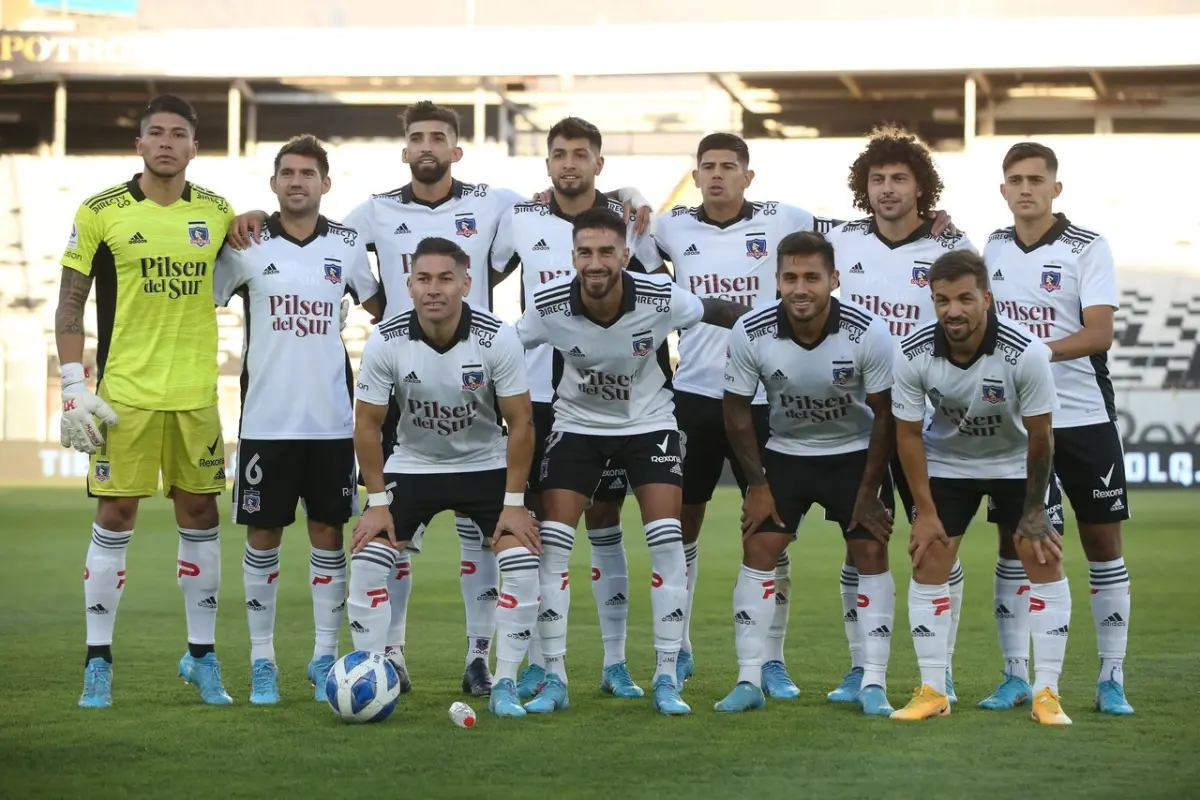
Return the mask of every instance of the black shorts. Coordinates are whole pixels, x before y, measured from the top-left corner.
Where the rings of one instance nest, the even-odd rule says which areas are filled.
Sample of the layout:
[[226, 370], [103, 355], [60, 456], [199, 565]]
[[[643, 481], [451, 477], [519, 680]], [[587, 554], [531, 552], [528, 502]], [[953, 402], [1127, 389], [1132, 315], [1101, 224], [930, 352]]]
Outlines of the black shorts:
[[[867, 450], [820, 456], [801, 456], [781, 453], [768, 449], [763, 452], [763, 464], [779, 517], [785, 524], [781, 527], [769, 518], [756, 532], [780, 532], [794, 534], [813, 504], [820, 504], [825, 510], [825, 519], [838, 523], [847, 539], [873, 539], [865, 529], [858, 528], [848, 531], [867, 459]], [[886, 508], [894, 514], [894, 495], [890, 475], [885, 472], [879, 496]]]
[[[745, 477], [739, 461], [730, 446], [724, 422], [723, 400], [685, 392], [675, 391], [674, 398], [676, 420], [680, 431], [684, 461], [683, 504], [706, 504], [710, 501], [723, 473], [725, 461], [729, 460], [734, 477], [742, 493], [746, 490]], [[752, 405], [752, 418], [760, 452], [764, 450], [769, 434], [769, 405]]]
[[597, 435], [554, 431], [547, 439], [544, 455], [539, 464], [540, 490], [564, 489], [592, 497], [606, 468], [625, 470], [627, 482], [634, 488], [649, 484], [664, 484], [682, 486], [683, 474], [679, 432], [674, 430], [662, 430], [655, 432], [630, 435]]
[[[1061, 511], [1062, 493], [1070, 500], [1074, 516], [1078, 522], [1098, 524], [1121, 522], [1129, 518], [1127, 489], [1123, 449], [1115, 422], [1068, 428], [1054, 429], [1054, 469], [1060, 486], [1052, 485], [1052, 490], [1060, 491], [1057, 501]], [[988, 521], [997, 522], [990, 511]]]
[[911, 523], [915, 515], [915, 506], [910, 488], [906, 478], [898, 455], [894, 455], [889, 468], [892, 482], [900, 499], [898, 508], [902, 509], [907, 520]]
[[[529, 476], [527, 482], [527, 493], [538, 493], [542, 492], [541, 481], [541, 465], [545, 457], [545, 445], [547, 437], [551, 435], [554, 417], [553, 403], [533, 403], [533, 413], [535, 433], [535, 442], [534, 453]], [[628, 492], [628, 481], [623, 468], [615, 468], [605, 467], [591, 497], [598, 502], [620, 502]]]
[[384, 477], [397, 540], [413, 542], [418, 546], [410, 548], [420, 552], [420, 541], [425, 529], [436, 515], [444, 511], [457, 512], [471, 519], [480, 529], [485, 539], [490, 540], [495, 531], [503, 505], [508, 470], [502, 468], [483, 471], [427, 474], [385, 473]]
[[[980, 501], [985, 495], [988, 499], [988, 521], [1014, 531], [1023, 515], [1027, 482], [1024, 478], [1010, 479], [964, 479], [931, 477], [930, 482], [931, 495], [946, 534], [951, 537], [962, 536], [977, 512]], [[1052, 475], [1045, 500], [1047, 512], [1055, 529], [1061, 534], [1064, 530], [1063, 521], [1062, 496], [1057, 480]]]
[[238, 445], [233, 497], [235, 523], [260, 528], [285, 528], [295, 522], [297, 502], [302, 500], [308, 520], [331, 525], [342, 525], [357, 513], [357, 492], [355, 477], [355, 455], [353, 439], [299, 440], [255, 440], [241, 439]]

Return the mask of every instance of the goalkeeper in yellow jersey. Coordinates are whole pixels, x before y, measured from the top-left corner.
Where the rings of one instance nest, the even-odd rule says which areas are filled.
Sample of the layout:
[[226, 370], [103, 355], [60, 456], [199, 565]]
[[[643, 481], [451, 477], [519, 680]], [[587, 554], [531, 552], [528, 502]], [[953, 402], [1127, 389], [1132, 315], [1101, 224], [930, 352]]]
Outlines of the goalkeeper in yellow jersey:
[[[205, 704], [230, 704], [214, 649], [220, 570], [218, 494], [225, 489], [224, 448], [217, 404], [217, 328], [213, 295], [213, 267], [234, 212], [225, 198], [186, 181], [186, 168], [196, 154], [196, 112], [185, 100], [165, 94], [152, 100], [142, 115], [136, 147], [145, 164], [142, 172], [85, 200], [78, 209], [62, 261], [62, 280], [56, 316], [56, 343], [62, 371], [62, 444], [91, 455], [87, 492], [98, 500], [84, 572], [87, 650], [82, 707], [106, 707], [112, 704], [112, 643], [115, 617], [126, 580], [125, 555], [136, 523], [140, 499], [157, 493], [161, 473], [164, 494], [173, 500], [179, 539], [176, 575], [185, 600], [189, 649], [179, 663], [180, 676], [197, 687]], [[94, 284], [98, 343], [95, 393], [89, 390], [83, 365], [83, 309]]]

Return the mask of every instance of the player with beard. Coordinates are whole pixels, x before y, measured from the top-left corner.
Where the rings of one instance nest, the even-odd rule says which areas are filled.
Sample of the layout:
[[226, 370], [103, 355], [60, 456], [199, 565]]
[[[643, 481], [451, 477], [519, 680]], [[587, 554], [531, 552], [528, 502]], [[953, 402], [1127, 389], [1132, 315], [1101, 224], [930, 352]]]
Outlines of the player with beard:
[[[213, 264], [234, 214], [224, 198], [187, 181], [186, 169], [196, 154], [197, 113], [187, 102], [171, 94], [155, 97], [142, 113], [136, 146], [145, 170], [85, 201], [77, 211], [62, 262], [62, 280], [56, 318], [56, 345], [62, 372], [62, 445], [90, 455], [88, 494], [98, 499], [84, 573], [87, 649], [82, 707], [109, 707], [112, 703], [112, 642], [115, 619], [126, 581], [126, 555], [142, 499], [156, 494], [161, 470], [163, 493], [172, 500], [179, 539], [176, 573], [186, 606], [187, 651], [179, 663], [179, 675], [197, 687], [205, 704], [230, 704], [214, 648], [220, 578], [219, 513], [215, 497], [225, 489], [224, 450], [217, 401], [217, 326], [213, 298]], [[84, 365], [84, 308], [94, 280], [96, 284], [97, 384], [95, 394], [88, 390]]]
[[[899, 340], [935, 318], [928, 277], [929, 266], [944, 252], [956, 250], [976, 251], [964, 233], [948, 230], [939, 232], [928, 216], [939, 200], [943, 185], [929, 150], [910, 133], [894, 127], [881, 127], [873, 131], [867, 144], [850, 168], [849, 185], [856, 207], [870, 216], [840, 225], [827, 235], [834, 248], [842, 296], [885, 320], [893, 337]], [[885, 558], [880, 572], [865, 572], [848, 548], [840, 579], [843, 621], [851, 656], [851, 668], [838, 687], [826, 696], [833, 702], [858, 703], [869, 650], [881, 644], [869, 638], [870, 629], [860, 619], [873, 604], [893, 607], [895, 586]], [[963, 570], [956, 560], [950, 574], [951, 617], [948, 638], [947, 696], [956, 703], [951, 666], [962, 602]], [[892, 475], [906, 516], [912, 513], [912, 498], [898, 460], [893, 460]]]
[[[412, 307], [408, 284], [415, 248], [424, 238], [437, 237], [457, 242], [467, 255], [471, 284], [467, 301], [474, 308], [490, 310], [490, 284], [489, 253], [501, 219], [522, 197], [515, 192], [482, 184], [465, 183], [453, 178], [453, 166], [464, 157], [459, 143], [460, 121], [455, 110], [424, 101], [408, 107], [403, 114], [405, 145], [401, 158], [410, 167], [411, 182], [395, 190], [373, 196], [346, 215], [343, 222], [360, 233], [376, 256], [385, 305], [384, 317], [392, 317]], [[494, 554], [486, 548], [485, 536], [466, 517], [458, 515], [456, 521], [461, 550], [460, 585], [465, 608], [467, 644], [462, 690], [477, 696], [488, 695], [491, 679], [488, 663], [495, 626], [498, 568]], [[402, 693], [412, 691], [404, 655], [408, 601], [412, 590], [411, 553], [420, 551], [420, 532], [399, 556], [389, 587], [393, 618], [386, 651], [399, 673]], [[241, 249], [256, 234], [264, 212], [241, 214], [230, 234], [231, 244]], [[384, 424], [383, 453], [392, 453], [401, 408], [393, 400]]]
[[547, 343], [560, 354], [562, 369], [556, 372], [553, 427], [539, 469], [543, 505], [540, 615], [538, 619], [547, 674], [544, 689], [525, 706], [527, 711], [544, 714], [569, 707], [565, 661], [570, 592], [566, 574], [577, 524], [606, 466], [623, 469], [638, 501], [652, 561], [651, 602], [657, 663], [652, 689], [656, 709], [669, 716], [691, 712], [680, 697], [676, 674], [686, 599], [686, 576], [679, 517], [681, 500], [682, 456], [670, 389], [670, 363], [661, 346], [671, 332], [703, 322], [728, 328], [748, 308], [730, 301], [698, 297], [681, 289], [666, 275], [641, 275], [625, 271], [630, 258], [625, 221], [607, 209], [595, 208], [582, 212], [573, 223], [573, 262], [577, 275], [555, 278], [534, 293], [534, 302], [517, 324], [517, 331], [527, 350]]
[[[522, 283], [521, 308], [532, 306], [533, 296], [545, 282], [571, 274], [572, 225], [577, 215], [591, 208], [604, 208], [624, 217], [623, 203], [596, 190], [594, 181], [604, 168], [601, 132], [585, 120], [569, 116], [555, 124], [547, 134], [547, 170], [553, 190], [545, 202], [518, 203], [502, 220], [492, 252], [493, 266], [507, 275], [520, 266]], [[625, 475], [619, 468], [606, 469], [585, 513], [592, 558], [591, 585], [597, 606], [605, 652], [601, 690], [618, 697], [640, 697], [645, 693], [634, 683], [626, 665], [625, 651], [628, 608], [628, 568], [623, 544], [620, 514], [626, 491]], [[526, 497], [535, 515], [541, 516], [539, 467], [553, 420], [553, 397], [554, 349], [546, 345], [526, 352], [537, 437]], [[521, 696], [526, 699], [536, 694], [546, 675], [536, 634], [530, 648], [530, 666], [522, 673], [519, 685]], [[635, 238], [628, 269], [637, 272], [655, 272], [662, 263], [651, 236]]]

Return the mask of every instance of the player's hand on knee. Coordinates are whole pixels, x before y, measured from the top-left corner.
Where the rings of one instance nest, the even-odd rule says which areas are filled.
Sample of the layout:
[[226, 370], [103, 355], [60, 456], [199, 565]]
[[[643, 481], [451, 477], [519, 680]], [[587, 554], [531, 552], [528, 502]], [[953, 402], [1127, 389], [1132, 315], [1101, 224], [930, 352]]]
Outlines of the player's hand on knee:
[[104, 425], [112, 426], [118, 423], [119, 417], [108, 404], [87, 389], [85, 372], [81, 364], [67, 364], [62, 366], [62, 414], [60, 426], [60, 440], [64, 447], [68, 446], [86, 454], [93, 454], [104, 445], [105, 439], [96, 421], [97, 417]]
[[754, 534], [769, 517], [781, 528], [785, 527], [777, 512], [772, 492], [766, 483], [749, 487], [744, 500], [741, 521], [743, 540]]
[[936, 542], [948, 547], [951, 543], [937, 514], [920, 514], [912, 524], [910, 541], [908, 550], [912, 558], [912, 563], [914, 568], [919, 566], [929, 547]]
[[893, 523], [892, 516], [877, 494], [859, 494], [854, 507], [850, 524], [847, 530], [852, 531], [858, 528], [865, 530], [874, 538], [886, 547], [890, 540], [893, 530]]
[[1038, 563], [1046, 564], [1050, 561], [1062, 561], [1061, 536], [1053, 526], [1052, 522], [1044, 508], [1036, 508], [1027, 512], [1019, 522], [1015, 534], [1018, 546], [1022, 540], [1029, 544]]
[[386, 535], [390, 543], [394, 548], [399, 549], [390, 509], [386, 506], [372, 506], [367, 509], [360, 518], [354, 530], [351, 545], [352, 555], [360, 552], [371, 542], [381, 535]]
[[500, 536], [507, 534], [512, 535], [523, 546], [533, 553], [541, 554], [541, 543], [538, 525], [536, 521], [525, 507], [505, 506], [502, 510], [492, 541], [497, 541]]

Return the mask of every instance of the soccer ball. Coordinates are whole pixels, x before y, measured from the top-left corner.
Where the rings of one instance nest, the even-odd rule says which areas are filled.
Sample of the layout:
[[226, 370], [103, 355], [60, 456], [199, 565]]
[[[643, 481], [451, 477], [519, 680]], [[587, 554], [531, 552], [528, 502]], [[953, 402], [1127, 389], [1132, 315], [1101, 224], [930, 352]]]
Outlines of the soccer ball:
[[383, 654], [358, 650], [341, 657], [334, 665], [328, 674], [325, 685], [327, 701], [335, 713], [346, 722], [366, 723], [383, 721], [395, 710], [400, 694], [399, 680], [396, 670]]

